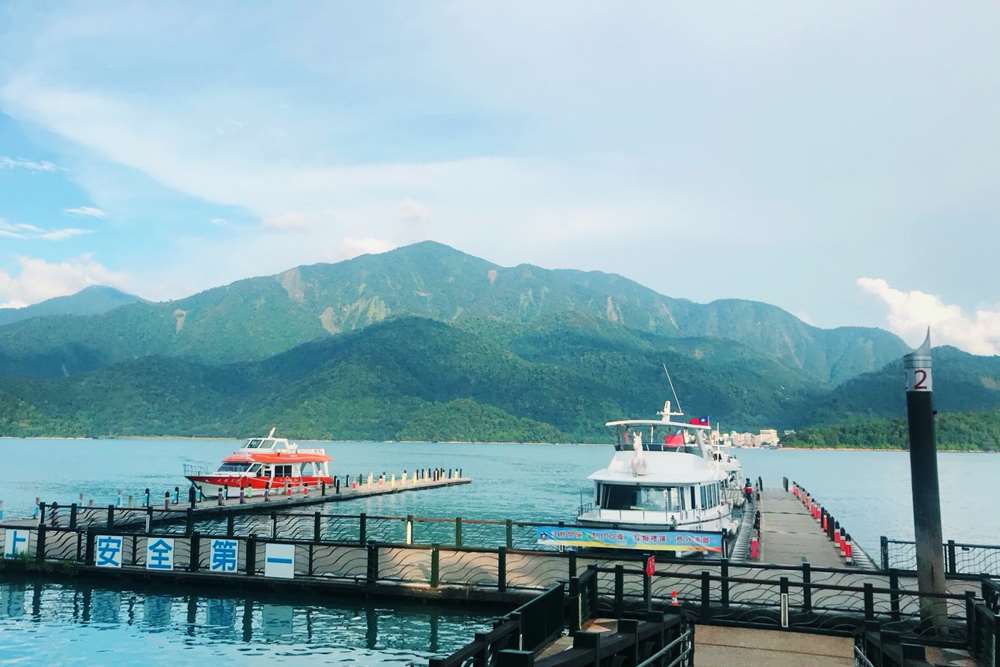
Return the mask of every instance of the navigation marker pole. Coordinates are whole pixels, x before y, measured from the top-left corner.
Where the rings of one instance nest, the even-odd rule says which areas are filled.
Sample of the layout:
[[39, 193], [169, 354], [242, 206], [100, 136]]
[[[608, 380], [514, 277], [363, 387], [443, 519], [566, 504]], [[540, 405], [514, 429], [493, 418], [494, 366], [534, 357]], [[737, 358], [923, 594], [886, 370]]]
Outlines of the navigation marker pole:
[[[926, 338], [918, 349], [903, 358], [906, 377], [906, 398], [910, 446], [909, 451], [916, 555], [919, 592], [941, 594], [946, 592], [940, 500], [932, 391], [930, 329]], [[942, 629], [947, 624], [947, 601], [943, 598], [921, 596], [920, 601], [921, 620], [924, 624]]]

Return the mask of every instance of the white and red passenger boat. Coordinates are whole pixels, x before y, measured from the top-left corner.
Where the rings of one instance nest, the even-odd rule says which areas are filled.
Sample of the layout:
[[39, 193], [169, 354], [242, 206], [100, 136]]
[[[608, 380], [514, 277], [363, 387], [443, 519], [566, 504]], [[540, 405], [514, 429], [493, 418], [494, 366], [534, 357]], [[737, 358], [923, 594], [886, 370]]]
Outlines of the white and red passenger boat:
[[261, 490], [269, 488], [274, 492], [284, 491], [287, 487], [296, 490], [304, 486], [318, 487], [323, 483], [332, 484], [328, 466], [330, 458], [323, 449], [303, 449], [286, 439], [274, 437], [273, 427], [267, 437], [249, 438], [241, 449], [224, 458], [217, 471], [207, 472], [185, 465], [185, 476], [207, 496], [214, 496], [224, 492], [226, 487]]

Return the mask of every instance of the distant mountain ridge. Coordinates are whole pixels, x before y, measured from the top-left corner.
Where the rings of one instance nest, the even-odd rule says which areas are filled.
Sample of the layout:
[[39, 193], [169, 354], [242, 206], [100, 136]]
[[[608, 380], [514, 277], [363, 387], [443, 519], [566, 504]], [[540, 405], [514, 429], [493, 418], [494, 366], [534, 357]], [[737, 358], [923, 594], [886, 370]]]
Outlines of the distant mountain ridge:
[[70, 295], [52, 298], [23, 308], [0, 308], [0, 326], [37, 317], [60, 315], [93, 315], [102, 314], [124, 305], [141, 301], [138, 297], [107, 286], [90, 286]]
[[689, 410], [711, 409], [713, 417], [736, 426], [752, 424], [788, 413], [811, 393], [811, 382], [800, 371], [753, 353], [737, 343], [708, 339], [674, 339], [613, 328], [602, 322], [552, 323], [546, 330], [529, 329], [505, 338], [492, 330], [472, 331], [429, 319], [408, 317], [391, 319], [351, 333], [316, 340], [263, 360], [217, 366], [158, 355], [127, 361], [84, 374], [52, 378], [0, 378], [0, 433], [19, 435], [240, 435], [276, 423], [297, 437], [385, 439], [575, 441], [605, 439], [603, 423], [612, 418], [653, 415], [668, 394], [660, 364], [668, 363]]
[[378, 255], [364, 255], [344, 262], [297, 267], [277, 275], [246, 279], [171, 302], [159, 303], [136, 302], [88, 317], [66, 316], [24, 320], [0, 327], [0, 376], [54, 376], [84, 372], [151, 355], [181, 358], [204, 364], [226, 364], [265, 359], [310, 341], [360, 329], [396, 316], [424, 317], [472, 329], [543, 326], [551, 320], [575, 314], [602, 321], [614, 327], [674, 338], [708, 337], [736, 341], [749, 350], [799, 370], [820, 384], [833, 385], [865, 372], [876, 370], [907, 351], [901, 339], [880, 329], [849, 327], [828, 330], [812, 327], [778, 307], [753, 301], [724, 300], [703, 304], [665, 296], [622, 277], [607, 273], [544, 269], [529, 265], [503, 267], [435, 242], [423, 242]]

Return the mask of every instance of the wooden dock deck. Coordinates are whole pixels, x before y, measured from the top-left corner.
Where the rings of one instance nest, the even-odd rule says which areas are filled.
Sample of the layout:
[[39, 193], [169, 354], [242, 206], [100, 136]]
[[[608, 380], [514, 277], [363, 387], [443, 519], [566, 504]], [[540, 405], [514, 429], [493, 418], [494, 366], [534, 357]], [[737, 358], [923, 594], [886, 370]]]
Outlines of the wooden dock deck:
[[796, 497], [782, 489], [766, 489], [762, 492], [759, 507], [761, 514], [760, 562], [791, 564], [807, 562], [816, 567], [844, 567], [844, 561], [839, 552], [819, 527], [803, 505]]

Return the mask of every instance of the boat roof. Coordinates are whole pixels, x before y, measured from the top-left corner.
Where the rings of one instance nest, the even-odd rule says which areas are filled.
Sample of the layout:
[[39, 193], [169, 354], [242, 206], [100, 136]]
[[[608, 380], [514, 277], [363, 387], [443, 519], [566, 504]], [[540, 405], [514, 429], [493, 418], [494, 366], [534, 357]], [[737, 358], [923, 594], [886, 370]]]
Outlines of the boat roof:
[[224, 458], [223, 463], [256, 463], [279, 464], [326, 462], [332, 460], [327, 454], [316, 451], [282, 451], [265, 450], [258, 452], [238, 452]]
[[711, 426], [687, 423], [659, 420], [645, 419], [634, 419], [632, 420], [619, 420], [606, 422], [605, 427], [622, 426], [662, 426], [682, 428], [696, 430], [711, 430]]
[[709, 483], [723, 480], [728, 476], [726, 472], [717, 467], [714, 461], [707, 460], [698, 455], [679, 452], [666, 452], [660, 453], [642, 452], [645, 463], [646, 473], [642, 475], [634, 475], [631, 468], [631, 461], [636, 452], [630, 451], [617, 451], [608, 466], [591, 474], [588, 479], [595, 481], [629, 484], [643, 486], [676, 486]]

